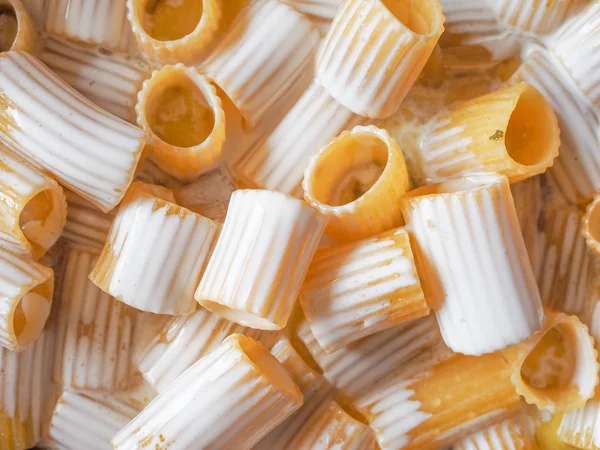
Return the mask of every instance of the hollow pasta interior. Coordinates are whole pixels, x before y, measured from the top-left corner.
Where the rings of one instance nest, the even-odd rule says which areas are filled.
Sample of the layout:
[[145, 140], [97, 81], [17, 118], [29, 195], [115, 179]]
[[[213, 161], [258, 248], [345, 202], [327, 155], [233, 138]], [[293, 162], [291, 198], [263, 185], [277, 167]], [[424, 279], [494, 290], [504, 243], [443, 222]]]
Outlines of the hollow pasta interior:
[[162, 41], [170, 41], [180, 39], [192, 33], [198, 25], [201, 19], [203, 12], [203, 4], [202, 0], [147, 0], [144, 10], [143, 25], [144, 30], [154, 39]]
[[55, 203], [55, 198], [50, 190], [44, 190], [32, 198], [24, 207], [19, 217], [19, 225], [23, 233], [32, 246], [34, 253], [38, 255], [42, 254], [55, 243], [61, 232], [61, 212]]
[[590, 206], [591, 210], [588, 212], [588, 217], [586, 229], [592, 239], [600, 243], [600, 202], [596, 202]]
[[429, 34], [440, 26], [440, 15], [439, 10], [435, 1], [427, 0], [382, 0], [383, 3], [397, 19], [413, 32], [418, 34], [425, 35]]
[[26, 293], [19, 301], [14, 311], [12, 319], [13, 331], [19, 347], [24, 347], [31, 343], [38, 337], [42, 330], [50, 313], [51, 303], [50, 299], [51, 295], [51, 286], [52, 280], [49, 280]]
[[14, 9], [7, 5], [2, 5], [0, 8], [0, 52], [10, 51], [18, 31], [18, 21]]

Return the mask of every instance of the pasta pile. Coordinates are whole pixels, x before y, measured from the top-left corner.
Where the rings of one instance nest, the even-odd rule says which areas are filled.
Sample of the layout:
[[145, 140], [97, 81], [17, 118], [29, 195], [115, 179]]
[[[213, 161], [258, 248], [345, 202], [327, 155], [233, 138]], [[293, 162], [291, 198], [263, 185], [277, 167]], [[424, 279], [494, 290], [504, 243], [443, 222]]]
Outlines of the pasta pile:
[[600, 0], [0, 0], [0, 450], [50, 449], [59, 450], [168, 450], [523, 450], [600, 449]]

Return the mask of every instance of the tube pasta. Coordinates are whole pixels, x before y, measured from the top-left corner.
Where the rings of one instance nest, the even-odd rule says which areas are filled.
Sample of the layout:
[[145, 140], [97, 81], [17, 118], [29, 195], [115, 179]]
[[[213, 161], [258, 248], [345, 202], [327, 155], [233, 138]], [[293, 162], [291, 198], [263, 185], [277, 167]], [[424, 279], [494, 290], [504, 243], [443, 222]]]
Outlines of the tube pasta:
[[110, 230], [114, 215], [113, 213], [103, 213], [91, 203], [69, 190], [65, 190], [65, 195], [68, 203], [67, 216], [67, 220], [61, 237], [75, 245], [100, 253], [103, 247]]
[[283, 0], [283, 2], [295, 8], [302, 13], [308, 16], [331, 22], [333, 19], [343, 0]]
[[364, 119], [356, 115], [333, 99], [319, 83], [312, 83], [299, 100], [285, 116], [272, 133], [264, 140], [259, 140], [232, 168], [236, 178], [246, 185], [277, 191], [297, 197], [302, 197], [302, 179], [310, 158], [342, 131], [363, 123]]
[[444, 341], [454, 352], [475, 355], [492, 352], [509, 346], [529, 337], [541, 328], [543, 315], [539, 292], [524, 244], [507, 178], [499, 175], [481, 175], [424, 187], [411, 192], [403, 201], [401, 207], [412, 234], [414, 247], [428, 301], [435, 310]]
[[372, 126], [358, 126], [349, 131], [346, 131], [333, 140], [316, 155], [312, 157], [304, 175], [303, 185], [305, 201], [329, 218], [327, 233], [336, 239], [342, 241], [349, 241], [372, 236], [403, 224], [402, 215], [397, 205], [410, 186], [410, 182], [403, 154], [395, 140], [385, 130]]
[[542, 236], [539, 228], [539, 224], [544, 205], [542, 198], [542, 189], [541, 176], [536, 176], [511, 185], [511, 190], [519, 223], [531, 265], [537, 277], [541, 265], [542, 251]]
[[[132, 186], [118, 210], [107, 241], [90, 278], [100, 288], [120, 301], [137, 309], [159, 314], [184, 315], [195, 311], [194, 290], [203, 273], [215, 243], [219, 230], [219, 224], [179, 206], [156, 191], [152, 192], [156, 187], [135, 182]], [[160, 188], [172, 195], [170, 191]]]
[[592, 449], [596, 449], [600, 448], [600, 429], [598, 412], [600, 408], [600, 398], [597, 394], [594, 398], [587, 401], [584, 406], [567, 413], [562, 418], [558, 431], [558, 435], [562, 441], [577, 448]]
[[144, 79], [150, 72], [150, 66], [140, 58], [116, 53], [111, 53], [101, 50], [78, 45], [50, 36], [44, 43], [44, 47], [40, 54], [40, 60], [70, 85], [89, 99], [107, 111], [129, 122], [135, 123], [136, 118], [135, 107], [138, 92], [141, 88]]
[[0, 18], [2, 22], [2, 29], [0, 35], [0, 52], [13, 51], [19, 51], [34, 52], [36, 48], [37, 33], [32, 19], [27, 9], [21, 0], [0, 0]]
[[207, 74], [231, 99], [243, 116], [249, 128], [256, 126], [292, 86], [302, 73], [310, 68], [314, 52], [319, 41], [319, 33], [310, 20], [289, 6], [274, 0], [267, 0], [260, 2], [254, 2], [240, 12], [225, 38], [201, 66], [201, 70]]
[[0, 248], [0, 273], [3, 279], [0, 288], [0, 345], [12, 351], [22, 351], [31, 345], [40, 335], [49, 316], [52, 303], [54, 284], [54, 274], [52, 270], [25, 257], [19, 256]]
[[355, 113], [372, 118], [386, 118], [395, 112], [414, 83], [425, 65], [443, 31], [444, 18], [437, 0], [424, 0], [419, 2], [380, 0], [345, 0], [338, 11], [331, 27], [317, 55], [316, 78], [337, 101]]
[[301, 201], [275, 192], [256, 190], [238, 190], [233, 193], [222, 232], [195, 295], [196, 300], [204, 307], [232, 321], [254, 328], [269, 330], [278, 330], [285, 327], [292, 310], [303, 281], [324, 229], [326, 221], [321, 214]]
[[17, 253], [22, 253], [32, 257], [37, 260], [57, 241], [65, 225], [67, 213], [67, 206], [62, 188], [52, 179], [14, 155], [7, 149], [0, 145], [0, 190], [2, 197], [0, 204], [0, 247], [5, 247]]
[[325, 247], [316, 251], [302, 288], [300, 299], [304, 314], [317, 341], [326, 352], [331, 352], [361, 338], [428, 314], [429, 307], [424, 297], [411, 248], [408, 232], [403, 227], [364, 240], [338, 246]]
[[516, 413], [521, 407], [520, 399], [511, 382], [511, 366], [499, 352], [478, 356], [457, 355], [433, 366], [416, 376], [404, 378], [401, 374], [358, 402], [357, 407], [375, 431], [378, 443], [382, 450], [393, 449], [406, 449], [431, 450], [440, 448], [489, 425], [507, 418]]
[[600, 195], [595, 197], [591, 203], [587, 205], [585, 215], [583, 219], [582, 233], [586, 241], [587, 246], [596, 254], [600, 256]]
[[57, 314], [56, 348], [53, 381], [66, 388], [107, 391], [122, 390], [128, 387], [131, 364], [131, 353], [135, 319], [134, 311], [94, 286], [87, 278], [96, 261], [97, 255], [88, 251], [71, 247], [66, 254]]
[[250, 338], [236, 334], [229, 337], [215, 350], [197, 362], [173, 383], [113, 438], [112, 443], [116, 450], [136, 449], [143, 445], [167, 447], [171, 450], [184, 450], [192, 447], [198, 449], [249, 449], [271, 430], [301, 406], [303, 400], [302, 393], [282, 366], [262, 345]]
[[546, 34], [557, 28], [569, 14], [578, 7], [579, 0], [558, 0], [554, 1], [540, 0], [496, 0], [488, 3], [501, 22], [518, 31], [523, 33]]
[[0, 99], [0, 140], [27, 160], [43, 167], [64, 184], [105, 211], [112, 209], [120, 201], [133, 178], [134, 172], [142, 151], [145, 137], [143, 131], [116, 118], [95, 105], [69, 86], [32, 55], [24, 52], [8, 52], [0, 55], [0, 84], [2, 88]]
[[421, 143], [421, 153], [422, 169], [428, 182], [439, 181], [455, 178], [476, 172], [491, 172], [502, 173], [508, 176], [512, 183], [544, 172], [558, 155], [560, 142], [557, 118], [548, 102], [536, 89], [524, 83], [519, 83], [462, 103], [439, 116], [424, 127]]
[[600, 126], [589, 102], [575, 85], [570, 75], [550, 52], [540, 47], [533, 47], [524, 57], [524, 63], [510, 80], [514, 83], [524, 81], [535, 87], [548, 101], [557, 114], [561, 135], [561, 145], [558, 156], [548, 172], [570, 203], [581, 203], [590, 200], [600, 188], [600, 158], [597, 151], [599, 143], [595, 130]]
[[461, 440], [454, 445], [454, 450], [538, 450], [531, 424], [525, 414], [520, 414], [516, 416], [505, 420], [480, 431]]
[[139, 411], [127, 404], [122, 402], [110, 395], [90, 392], [81, 392], [66, 390], [61, 395], [56, 405], [49, 429], [49, 435], [54, 445], [65, 450], [79, 450], [84, 448], [90, 450], [104, 450], [110, 447], [110, 439], [131, 420], [137, 415]]
[[225, 136], [225, 114], [215, 88], [211, 85], [209, 80], [195, 69], [179, 64], [175, 66], [164, 66], [144, 82], [142, 90], [138, 93], [137, 118], [139, 126], [148, 132], [150, 137], [147, 147], [151, 158], [159, 167], [178, 179], [190, 182], [220, 162]]

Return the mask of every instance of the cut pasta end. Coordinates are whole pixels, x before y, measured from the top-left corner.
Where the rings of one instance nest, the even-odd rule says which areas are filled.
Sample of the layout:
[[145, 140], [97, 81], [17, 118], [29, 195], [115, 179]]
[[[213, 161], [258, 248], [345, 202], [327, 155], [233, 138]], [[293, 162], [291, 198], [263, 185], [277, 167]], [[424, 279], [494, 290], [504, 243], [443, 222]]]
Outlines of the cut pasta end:
[[382, 2], [389, 11], [409, 30], [418, 35], [427, 36], [433, 33], [437, 33], [444, 21], [440, 5], [436, 0], [428, 0], [415, 2], [411, 0], [382, 0]]
[[18, 22], [16, 14], [13, 8], [9, 4], [0, 5], [0, 52], [10, 51], [16, 39], [18, 30]]
[[16, 341], [16, 350], [21, 350], [27, 347], [35, 341], [41, 333], [49, 316], [51, 307], [51, 286], [53, 282], [52, 278], [27, 293], [20, 299], [15, 308], [13, 313], [12, 320], [13, 331]]

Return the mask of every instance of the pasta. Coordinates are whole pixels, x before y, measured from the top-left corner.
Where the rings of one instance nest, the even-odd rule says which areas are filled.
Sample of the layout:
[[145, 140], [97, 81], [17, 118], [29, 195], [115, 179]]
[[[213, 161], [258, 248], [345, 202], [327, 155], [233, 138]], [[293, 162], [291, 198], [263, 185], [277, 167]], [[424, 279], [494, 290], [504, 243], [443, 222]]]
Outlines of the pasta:
[[173, 203], [174, 198], [165, 197], [163, 191], [172, 196], [171, 191], [135, 182], [120, 206], [105, 245], [90, 278], [100, 288], [120, 301], [137, 309], [159, 314], [182, 315], [191, 313], [195, 310], [194, 291], [203, 273], [217, 238], [220, 226], [215, 222], [192, 212]]
[[326, 247], [316, 251], [302, 288], [300, 299], [304, 314], [315, 337], [321, 347], [329, 353], [361, 338], [428, 314], [429, 308], [421, 287], [410, 244], [408, 232], [403, 227], [389, 232], [382, 233], [372, 238], [343, 245]]
[[342, 1], [343, 0], [282, 0], [287, 4], [296, 8], [297, 10], [311, 18], [321, 30], [322, 34], [326, 33]]
[[96, 106], [61, 80], [36, 58], [27, 53], [13, 51], [0, 54], [0, 83], [2, 90], [0, 97], [0, 141], [29, 161], [39, 165], [54, 175], [60, 182], [105, 211], [112, 209], [122, 198], [132, 179], [143, 148], [144, 134], [142, 130], [123, 122]]
[[600, 229], [599, 216], [600, 208], [597, 207], [600, 203], [600, 196], [596, 196], [591, 203], [587, 205], [585, 215], [583, 219], [582, 233], [586, 241], [587, 246], [596, 254], [600, 255]]
[[0, 204], [0, 247], [5, 247], [14, 252], [28, 255], [37, 260], [58, 240], [66, 221], [67, 207], [62, 188], [52, 179], [14, 155], [0, 144], [0, 192], [3, 200]]
[[404, 0], [395, 1], [385, 0], [345, 0], [338, 11], [331, 27], [318, 53], [316, 65], [316, 78], [336, 100], [354, 113], [373, 118], [386, 118], [396, 111], [424, 67], [444, 29], [444, 18], [437, 0], [423, 0], [419, 2]]
[[520, 230], [507, 178], [500, 175], [480, 175], [427, 186], [413, 191], [404, 199], [401, 207], [412, 235], [417, 262], [422, 265], [419, 272], [424, 274], [422, 281], [428, 301], [436, 313], [444, 341], [455, 352], [478, 355], [499, 350], [529, 337], [541, 328], [543, 315], [539, 293]]
[[287, 323], [308, 268], [324, 229], [326, 222], [322, 215], [299, 200], [274, 192], [258, 190], [238, 190], [233, 193], [221, 234], [195, 295], [196, 300], [204, 307], [232, 321], [254, 328], [269, 330], [283, 329]]
[[556, 117], [551, 107], [542, 95], [534, 88], [523, 82], [462, 103], [442, 114], [424, 127], [421, 148], [422, 169], [428, 182], [442, 181], [478, 172], [493, 172], [505, 174], [514, 182], [542, 173], [551, 165], [557, 156], [560, 143], [559, 130]]
[[[170, 450], [198, 449], [249, 449], [262, 437], [301, 406], [303, 398], [299, 389], [284, 369], [263, 346], [250, 338], [235, 334], [226, 339], [218, 348], [197, 362], [173, 383], [112, 439], [114, 450], [136, 449], [142, 446], [169, 446]], [[211, 411], [211, 414], [200, 415], [204, 411]]]
[[16, 255], [4, 249], [0, 249], [0, 273], [2, 277], [0, 285], [0, 346], [13, 351], [22, 351], [34, 343], [41, 333], [49, 316], [52, 302], [54, 286], [54, 271], [25, 257]]
[[265, 0], [260, 2], [253, 2], [240, 12], [225, 38], [220, 43], [208, 59], [201, 64], [201, 68], [215, 84], [225, 92], [241, 113], [248, 128], [253, 128], [263, 119], [270, 108], [276, 106], [278, 101], [291, 86], [305, 71], [309, 70], [313, 55], [319, 40], [319, 33], [311, 22], [304, 16], [289, 6], [274, 0]]
[[558, 429], [558, 435], [562, 441], [577, 448], [582, 448], [593, 449], [600, 448], [600, 440], [598, 424], [598, 410], [600, 407], [600, 401], [597, 395], [594, 398], [587, 401], [585, 405], [568, 413], [563, 416]]
[[542, 216], [543, 203], [541, 199], [542, 189], [542, 176], [536, 176], [511, 185], [511, 190], [521, 230], [531, 265], [537, 278], [541, 264], [542, 242], [543, 238], [539, 230], [539, 223]]
[[151, 159], [162, 169], [176, 178], [185, 181], [193, 180], [219, 163], [225, 138], [225, 116], [220, 98], [208, 79], [196, 70], [181, 65], [163, 67], [153, 73], [151, 78], [145, 81], [142, 90], [138, 93], [137, 113], [139, 126], [148, 132], [150, 137], [147, 147]]
[[24, 51], [33, 52], [36, 48], [37, 35], [33, 21], [27, 9], [21, 0], [2, 0], [0, 3], [0, 24], [2, 25], [0, 36], [0, 52], [5, 52], [10, 50], [17, 51]]
[[463, 439], [455, 445], [455, 450], [538, 450], [538, 448], [530, 421], [523, 412], [515, 417], [507, 419]]
[[358, 126], [346, 131], [333, 140], [316, 155], [312, 157], [305, 171], [303, 185], [305, 201], [329, 218], [326, 232], [338, 241], [349, 241], [372, 236], [403, 224], [402, 215], [397, 205], [410, 186], [410, 182], [403, 154], [397, 143], [385, 130], [372, 126]]

